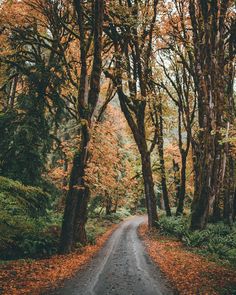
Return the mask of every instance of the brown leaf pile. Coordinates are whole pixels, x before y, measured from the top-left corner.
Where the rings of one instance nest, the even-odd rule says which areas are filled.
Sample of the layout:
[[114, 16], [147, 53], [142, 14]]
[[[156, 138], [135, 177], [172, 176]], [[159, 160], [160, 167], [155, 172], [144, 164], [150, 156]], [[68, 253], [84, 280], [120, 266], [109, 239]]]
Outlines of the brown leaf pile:
[[47, 289], [53, 288], [54, 287], [65, 279], [71, 277], [79, 269], [87, 263], [99, 250], [104, 244], [117, 226], [118, 225], [113, 225], [101, 236], [97, 240], [95, 245], [91, 245], [84, 247], [82, 253], [74, 253], [67, 255], [56, 255], [48, 259], [44, 259], [28, 261], [21, 260], [10, 262], [0, 267], [0, 294], [5, 295], [22, 295], [28, 294], [35, 295], [40, 294]]
[[210, 294], [212, 295], [219, 294], [217, 290], [224, 289], [225, 295], [232, 295], [232, 294], [229, 288], [230, 285], [236, 285], [236, 271], [230, 268], [221, 266], [213, 262], [209, 261], [203, 257], [194, 253], [189, 252], [183, 247], [182, 243], [159, 235], [157, 232], [149, 232], [147, 226], [148, 225], [141, 225], [139, 229], [139, 234], [144, 241], [149, 254], [156, 264], [157, 263], [161, 270], [166, 276], [180, 295], [195, 295], [200, 294], [205, 295]]

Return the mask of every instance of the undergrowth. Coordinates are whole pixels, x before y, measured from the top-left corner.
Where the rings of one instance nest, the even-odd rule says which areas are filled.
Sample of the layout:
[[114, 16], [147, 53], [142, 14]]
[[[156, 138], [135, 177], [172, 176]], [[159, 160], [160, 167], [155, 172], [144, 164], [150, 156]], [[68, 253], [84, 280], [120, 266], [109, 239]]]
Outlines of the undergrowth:
[[194, 251], [200, 254], [210, 256], [212, 259], [230, 263], [232, 265], [236, 266], [236, 225], [231, 228], [222, 222], [214, 224], [208, 224], [207, 228], [203, 230], [189, 231], [189, 217], [183, 216], [185, 217], [161, 217], [158, 223], [158, 227], [161, 234], [164, 235], [175, 237], [182, 241], [185, 246]]
[[[40, 258], [49, 257], [57, 253], [59, 242], [62, 219], [62, 212], [58, 212], [55, 206], [51, 206], [52, 201], [56, 198], [42, 189], [37, 187], [26, 186], [19, 182], [5, 177], [0, 177], [0, 259], [6, 261], [16, 259]], [[115, 223], [118, 223], [130, 214], [129, 210], [122, 208], [116, 212], [106, 216], [104, 213], [99, 215], [95, 211], [89, 217], [86, 228], [88, 244], [96, 244], [96, 238], [104, 233], [108, 227]]]

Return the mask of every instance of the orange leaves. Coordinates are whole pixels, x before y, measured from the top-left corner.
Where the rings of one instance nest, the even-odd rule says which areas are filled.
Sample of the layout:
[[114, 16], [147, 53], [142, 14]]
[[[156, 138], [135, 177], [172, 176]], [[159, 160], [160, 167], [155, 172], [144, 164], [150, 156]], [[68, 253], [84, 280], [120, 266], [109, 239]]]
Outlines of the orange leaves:
[[125, 132], [124, 119], [120, 115], [119, 109], [110, 105], [107, 108], [105, 115], [105, 120], [96, 124], [93, 127], [89, 149], [91, 157], [87, 167], [85, 180], [90, 187], [93, 196], [98, 195], [106, 197], [108, 196], [115, 196], [124, 191], [123, 183], [124, 179], [127, 174], [126, 167], [124, 161], [124, 153], [126, 152], [126, 148], [123, 142]]
[[96, 245], [88, 246], [84, 247], [82, 253], [74, 253], [67, 255], [57, 255], [47, 259], [27, 261], [21, 260], [8, 263], [0, 267], [0, 282], [2, 295], [24, 295], [28, 294], [33, 295], [41, 294], [45, 291], [54, 287], [63, 280], [72, 276], [75, 272], [86, 264], [100, 249], [117, 226], [118, 225], [113, 225], [107, 232], [97, 239]]
[[[147, 225], [142, 225], [139, 230], [139, 233], [144, 240], [149, 254], [154, 261], [160, 268], [180, 294], [181, 295], [209, 294], [213, 295], [218, 293], [219, 288], [227, 288], [231, 284], [236, 284], [236, 274], [235, 270], [217, 265], [216, 263], [210, 262], [199, 255], [186, 251], [183, 247], [182, 243], [177, 241], [159, 236], [156, 232], [148, 233]], [[230, 294], [230, 290], [229, 293], [223, 293], [226, 294]]]

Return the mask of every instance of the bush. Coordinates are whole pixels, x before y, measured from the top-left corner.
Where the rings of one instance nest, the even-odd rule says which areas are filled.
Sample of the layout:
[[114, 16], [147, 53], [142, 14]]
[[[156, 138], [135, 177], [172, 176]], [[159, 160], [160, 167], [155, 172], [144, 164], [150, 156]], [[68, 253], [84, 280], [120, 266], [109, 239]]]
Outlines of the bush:
[[1, 234], [0, 239], [0, 257], [4, 259], [12, 259], [28, 257], [37, 257], [45, 255], [50, 255], [55, 252], [56, 244], [58, 240], [59, 224], [60, 217], [55, 217], [48, 209], [50, 201], [50, 196], [39, 188], [21, 185], [21, 183], [4, 177], [0, 177], [0, 230]]
[[39, 188], [36, 187], [26, 186], [17, 181], [14, 181], [8, 178], [2, 177], [0, 175], [0, 209], [7, 213], [15, 215], [25, 213], [31, 217], [35, 217], [46, 214], [47, 207], [48, 209], [50, 196]]
[[143, 215], [143, 214], [147, 214], [147, 210], [146, 207], [142, 207], [138, 208], [136, 211], [135, 209], [133, 213]]
[[101, 235], [106, 231], [106, 227], [111, 224], [109, 223], [111, 222], [107, 222], [102, 219], [92, 218], [94, 219], [90, 219], [86, 225], [86, 229], [87, 239], [88, 244], [94, 245], [96, 242], [96, 238]]
[[158, 227], [161, 233], [167, 235], [171, 235], [179, 237], [177, 238], [182, 238], [186, 233], [188, 229], [188, 221], [186, 218], [176, 217], [161, 217], [159, 221], [158, 222]]
[[159, 220], [158, 224], [161, 235], [162, 234], [176, 237], [182, 241], [187, 247], [191, 248], [201, 254], [211, 255], [213, 257], [220, 259], [226, 260], [233, 264], [236, 262], [236, 226], [232, 229], [228, 226], [222, 223], [214, 224], [209, 224], [205, 230], [199, 231], [189, 231], [189, 219], [186, 217], [163, 217]]
[[105, 216], [106, 219], [112, 222], [117, 223], [127, 217], [131, 215], [130, 211], [128, 209], [124, 208], [120, 208], [120, 209], [116, 211], [118, 212], [114, 212], [110, 214]]

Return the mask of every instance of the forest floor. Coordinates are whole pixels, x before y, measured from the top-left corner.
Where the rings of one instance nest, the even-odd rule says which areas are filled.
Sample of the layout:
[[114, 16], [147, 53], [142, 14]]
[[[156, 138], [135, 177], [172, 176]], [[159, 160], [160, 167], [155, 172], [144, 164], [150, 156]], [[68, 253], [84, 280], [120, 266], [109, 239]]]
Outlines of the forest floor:
[[69, 278], [74, 275], [74, 273], [88, 263], [97, 253], [100, 250], [112, 233], [119, 225], [110, 223], [104, 229], [106, 232], [96, 239], [96, 244], [86, 246], [74, 253], [67, 255], [56, 255], [47, 259], [23, 259], [12, 261], [0, 261], [0, 295], [23, 295], [29, 294], [34, 295], [41, 294], [45, 294], [46, 290], [50, 289], [64, 280]]
[[205, 295], [209, 294], [214, 295], [218, 294], [227, 295], [232, 295], [236, 294], [236, 270], [231, 267], [221, 265], [215, 262], [210, 261], [206, 258], [200, 255], [191, 252], [179, 241], [173, 238], [161, 236], [157, 230], [149, 232], [146, 224], [142, 224], [139, 228], [139, 236], [143, 239], [149, 254], [152, 259], [160, 268], [170, 282], [177, 291], [177, 294], [184, 295], [195, 295], [200, 294]]

